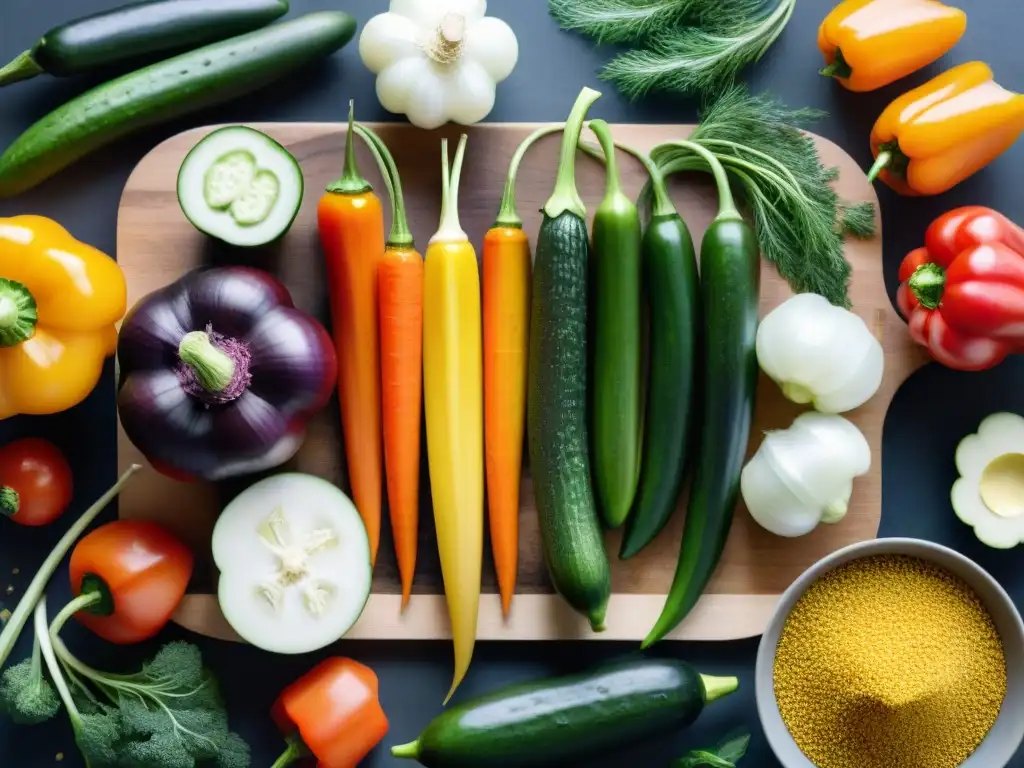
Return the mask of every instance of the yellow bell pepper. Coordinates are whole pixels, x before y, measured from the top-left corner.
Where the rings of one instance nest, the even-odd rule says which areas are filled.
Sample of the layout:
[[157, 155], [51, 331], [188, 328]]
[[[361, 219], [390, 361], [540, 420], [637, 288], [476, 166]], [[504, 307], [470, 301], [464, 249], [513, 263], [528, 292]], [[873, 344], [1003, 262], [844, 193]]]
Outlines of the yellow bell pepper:
[[482, 571], [484, 510], [482, 318], [479, 271], [475, 250], [460, 226], [458, 214], [458, 186], [466, 139], [463, 135], [449, 177], [447, 143], [443, 142], [444, 179], [441, 226], [430, 242], [425, 259], [423, 313], [424, 398], [429, 470], [438, 550], [452, 630], [455, 666], [452, 686], [445, 700], [446, 704], [468, 671], [475, 646]]
[[963, 11], [934, 0], [844, 0], [819, 25], [818, 44], [827, 64], [820, 74], [834, 78], [849, 90], [857, 92], [872, 91], [892, 83], [934, 62], [954, 47], [966, 31], [967, 17]]
[[1013, 145], [1024, 129], [1024, 97], [1006, 89], [994, 82], [992, 70], [983, 62], [971, 62], [954, 68], [896, 99], [882, 112], [871, 133], [871, 147], [876, 160], [868, 176], [871, 181], [878, 177], [900, 194], [915, 196], [935, 195], [947, 191], [987, 165]]
[[126, 314], [127, 292], [125, 277], [114, 260], [93, 247], [77, 241], [59, 224], [40, 216], [26, 215], [0, 219], [0, 420], [19, 414], [45, 415], [64, 411], [83, 401], [97, 385], [105, 360], [116, 352], [117, 339], [116, 323]]

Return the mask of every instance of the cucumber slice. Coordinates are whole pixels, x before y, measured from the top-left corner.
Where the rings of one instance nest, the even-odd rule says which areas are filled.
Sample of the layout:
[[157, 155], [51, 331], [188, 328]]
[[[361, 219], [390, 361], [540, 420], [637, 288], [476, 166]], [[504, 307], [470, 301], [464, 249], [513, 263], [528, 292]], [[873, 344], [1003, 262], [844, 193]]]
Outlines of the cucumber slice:
[[299, 164], [285, 148], [268, 136], [254, 129], [242, 126], [232, 126], [213, 131], [193, 147], [181, 165], [177, 185], [179, 203], [185, 216], [199, 231], [230, 244], [245, 247], [261, 246], [278, 239], [289, 230], [301, 206], [305, 182]]

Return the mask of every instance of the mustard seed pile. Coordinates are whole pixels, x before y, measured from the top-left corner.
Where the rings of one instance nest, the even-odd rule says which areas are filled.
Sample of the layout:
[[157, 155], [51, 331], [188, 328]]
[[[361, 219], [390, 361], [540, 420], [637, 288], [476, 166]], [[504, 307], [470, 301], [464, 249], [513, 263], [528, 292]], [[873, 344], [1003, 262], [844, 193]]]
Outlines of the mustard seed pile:
[[794, 607], [782, 632], [774, 668], [775, 693], [782, 717], [799, 748], [819, 768], [956, 768], [974, 751], [991, 728], [999, 712], [1007, 687], [1005, 655], [992, 619], [971, 588], [953, 574], [919, 559], [903, 556], [876, 556], [853, 561], [837, 568], [814, 583]]

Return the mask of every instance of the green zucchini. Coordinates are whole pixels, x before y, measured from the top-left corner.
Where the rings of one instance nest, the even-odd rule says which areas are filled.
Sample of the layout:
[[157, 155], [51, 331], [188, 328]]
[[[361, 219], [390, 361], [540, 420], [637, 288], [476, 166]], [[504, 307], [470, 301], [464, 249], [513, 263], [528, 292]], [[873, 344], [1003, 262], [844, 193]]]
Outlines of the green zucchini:
[[575, 184], [575, 157], [583, 121], [591, 104], [601, 95], [584, 88], [565, 127], [561, 159], [554, 193], [545, 207], [536, 250], [533, 278], [531, 325], [528, 368], [527, 428], [529, 456], [544, 555], [553, 586], [573, 608], [587, 617], [595, 631], [603, 630], [610, 590], [610, 568], [597, 515], [591, 483], [587, 421], [587, 279], [589, 248], [585, 208]]
[[593, 381], [592, 432], [595, 488], [599, 509], [607, 527], [614, 529], [622, 525], [630, 511], [636, 492], [640, 468], [641, 378], [641, 313], [640, 309], [642, 228], [637, 207], [622, 191], [614, 143], [609, 126], [603, 120], [591, 120], [590, 127], [602, 144], [607, 172], [606, 193], [595, 213], [593, 225], [593, 284], [592, 291], [594, 355], [592, 370]]
[[324, 11], [309, 14], [162, 61], [94, 88], [58, 108], [26, 130], [0, 157], [0, 198], [12, 196], [30, 189], [91, 152], [133, 132], [250, 93], [318, 59], [330, 55], [350, 41], [356, 32], [356, 20], [346, 12]]
[[620, 551], [620, 559], [627, 559], [636, 555], [665, 528], [676, 508], [688, 464], [696, 401], [696, 372], [699, 362], [700, 285], [694, 248], [690, 232], [668, 197], [659, 173], [654, 184], [656, 200], [652, 218], [644, 235], [642, 247], [644, 278], [650, 313], [650, 364], [640, 479], [634, 507], [627, 519]]
[[514, 766], [579, 765], [577, 760], [638, 743], [655, 736], [677, 732], [693, 724], [707, 704], [738, 689], [738, 679], [702, 676], [686, 663], [668, 658], [618, 662], [586, 673], [517, 685], [450, 708], [429, 724], [416, 741], [391, 748], [392, 756], [417, 760], [428, 768], [510, 768]]
[[0, 87], [46, 73], [60, 78], [134, 64], [205, 45], [261, 28], [287, 13], [289, 7], [288, 0], [146, 0], [74, 20], [49, 30], [34, 46], [0, 69]]
[[754, 411], [758, 369], [755, 346], [758, 321], [760, 278], [760, 252], [755, 234], [736, 209], [725, 170], [715, 156], [697, 144], [679, 142], [702, 156], [714, 172], [719, 195], [719, 212], [702, 239], [700, 262], [701, 298], [704, 313], [702, 411], [700, 431], [700, 455], [695, 468], [677, 568], [662, 613], [642, 645], [646, 648], [676, 628], [695, 606], [717, 566], [725, 546], [739, 494], [739, 481], [747, 450]]

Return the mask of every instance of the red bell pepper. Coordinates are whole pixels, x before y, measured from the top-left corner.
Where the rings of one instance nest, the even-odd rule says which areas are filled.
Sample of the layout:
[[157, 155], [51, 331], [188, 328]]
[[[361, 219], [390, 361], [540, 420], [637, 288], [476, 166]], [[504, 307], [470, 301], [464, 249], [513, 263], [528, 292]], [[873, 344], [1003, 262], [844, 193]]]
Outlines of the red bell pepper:
[[908, 322], [911, 336], [928, 350], [937, 361], [953, 369], [968, 371], [984, 370], [1000, 363], [1007, 355], [1024, 349], [1024, 230], [996, 211], [978, 205], [951, 210], [933, 222], [926, 232], [925, 246], [912, 251], [903, 261], [899, 272], [898, 307]]
[[103, 639], [116, 644], [131, 644], [150, 639], [163, 629], [182, 600], [193, 571], [194, 556], [183, 542], [155, 523], [136, 520], [116, 520], [95, 529], [79, 541], [71, 555], [69, 569], [75, 599], [69, 606], [79, 606], [75, 618]]
[[354, 768], [387, 735], [389, 724], [378, 700], [378, 678], [370, 668], [352, 659], [333, 657], [325, 660], [284, 690], [272, 707], [272, 717], [289, 745], [271, 768], [284, 768], [305, 758], [316, 758], [318, 768]]

